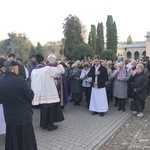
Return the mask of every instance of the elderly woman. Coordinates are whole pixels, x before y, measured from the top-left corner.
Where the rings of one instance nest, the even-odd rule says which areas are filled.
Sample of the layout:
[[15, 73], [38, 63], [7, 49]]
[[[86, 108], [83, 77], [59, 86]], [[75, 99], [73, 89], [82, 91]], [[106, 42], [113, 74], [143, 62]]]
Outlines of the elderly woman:
[[72, 65], [72, 69], [73, 67], [72, 71], [71, 69], [68, 77], [70, 79], [71, 85], [71, 89], [72, 97], [75, 101], [75, 104], [73, 105], [77, 105], [80, 106], [80, 102], [82, 97], [82, 82], [80, 78], [81, 73], [81, 69], [79, 69], [77, 64], [76, 63]]
[[133, 82], [134, 76], [136, 73], [136, 67], [137, 63], [136, 60], [132, 60], [131, 62], [131, 66], [132, 67], [128, 68], [128, 72], [129, 71], [131, 75], [128, 82], [128, 98], [133, 98], [133, 93], [132, 95], [133, 91], [132, 93], [133, 86]]
[[137, 114], [138, 117], [142, 117], [144, 115], [143, 112], [144, 109], [146, 96], [148, 83], [148, 77], [144, 72], [144, 65], [139, 63], [138, 65], [137, 63], [136, 70], [137, 74], [135, 74], [133, 82], [133, 85], [134, 97], [132, 105], [134, 105], [130, 108], [132, 109], [134, 114]]
[[107, 69], [108, 77], [108, 79], [105, 84], [106, 85], [106, 89], [108, 104], [109, 104], [110, 100], [111, 102], [113, 98], [112, 89], [112, 77], [111, 79], [112, 72], [112, 68], [111, 70], [112, 66], [112, 62], [111, 61], [105, 62], [107, 61], [103, 61], [102, 65]]
[[85, 68], [83, 70], [82, 68], [81, 76], [80, 74], [80, 78], [82, 81], [82, 85], [84, 89], [85, 94], [86, 96], [87, 108], [89, 108], [91, 93], [91, 86], [92, 78], [91, 77], [87, 77], [89, 76], [87, 75], [90, 70], [90, 67], [88, 63], [84, 63], [83, 67]]
[[124, 64], [123, 62], [119, 62], [118, 64], [117, 62], [117, 69], [113, 72], [114, 73], [110, 76], [115, 79], [114, 88], [113, 94], [115, 98], [115, 103], [118, 104], [119, 104], [118, 110], [121, 111], [119, 110], [125, 111], [125, 105], [127, 96], [127, 92], [128, 80], [130, 76], [130, 74], [127, 70], [127, 69], [124, 68]]

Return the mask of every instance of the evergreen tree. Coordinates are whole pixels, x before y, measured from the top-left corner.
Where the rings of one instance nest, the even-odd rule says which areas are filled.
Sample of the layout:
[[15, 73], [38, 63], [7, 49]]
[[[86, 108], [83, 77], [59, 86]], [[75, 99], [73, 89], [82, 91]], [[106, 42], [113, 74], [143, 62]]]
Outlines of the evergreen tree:
[[79, 44], [75, 46], [74, 51], [71, 52], [71, 57], [73, 60], [77, 60], [81, 59], [82, 55], [84, 59], [84, 57], [88, 58], [88, 57], [92, 58], [94, 56], [94, 52], [93, 51], [92, 46], [89, 45], [89, 44], [81, 43], [83, 44]]
[[97, 30], [97, 40], [96, 45], [97, 53], [99, 56], [104, 49], [104, 36], [103, 27], [103, 23], [98, 23]]
[[114, 21], [112, 28], [112, 38], [111, 39], [112, 43], [111, 47], [114, 52], [115, 55], [117, 52], [118, 36], [117, 35], [116, 23]]
[[36, 53], [38, 54], [42, 54], [40, 55], [44, 56], [43, 50], [41, 45], [39, 41], [36, 46]]
[[83, 43], [82, 32], [82, 26], [78, 17], [76, 16], [69, 15], [65, 20], [65, 23], [63, 25], [63, 30], [64, 28], [63, 34], [64, 32], [64, 37], [66, 38], [64, 50], [64, 53], [66, 57], [70, 57], [71, 50], [72, 51], [73, 51], [75, 46], [78, 44], [79, 44]]
[[108, 60], [114, 60], [115, 59], [115, 55], [113, 50], [104, 50], [101, 54], [101, 59]]
[[88, 44], [92, 46], [92, 42], [91, 31], [89, 33], [88, 40]]
[[106, 28], [107, 26], [106, 36], [107, 40], [106, 45], [107, 45], [107, 49], [109, 49], [113, 50], [116, 55], [117, 49], [117, 45], [118, 41], [117, 32], [116, 24], [113, 20], [113, 17], [110, 15], [108, 15], [107, 17]]
[[28, 55], [33, 56], [31, 55], [36, 54], [36, 50], [34, 46], [32, 46], [30, 50], [30, 54]]
[[95, 25], [91, 25], [91, 30], [89, 34], [88, 40], [88, 44], [92, 46], [93, 48], [94, 54], [97, 54], [96, 47], [96, 29]]
[[112, 33], [113, 19], [111, 15], [109, 15], [107, 16], [106, 29], [107, 27], [106, 34], [106, 41], [107, 49], [111, 49], [111, 43], [112, 43], [111, 39]]

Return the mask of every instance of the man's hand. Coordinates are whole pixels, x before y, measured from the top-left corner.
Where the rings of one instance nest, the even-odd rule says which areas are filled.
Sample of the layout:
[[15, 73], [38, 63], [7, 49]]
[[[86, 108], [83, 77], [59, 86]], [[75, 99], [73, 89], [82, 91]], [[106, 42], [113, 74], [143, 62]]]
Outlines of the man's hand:
[[94, 82], [93, 85], [96, 86], [97, 86], [97, 82]]
[[134, 88], [134, 92], [137, 92], [137, 90], [138, 89]]
[[97, 71], [95, 74], [97, 77], [100, 73], [100, 71]]

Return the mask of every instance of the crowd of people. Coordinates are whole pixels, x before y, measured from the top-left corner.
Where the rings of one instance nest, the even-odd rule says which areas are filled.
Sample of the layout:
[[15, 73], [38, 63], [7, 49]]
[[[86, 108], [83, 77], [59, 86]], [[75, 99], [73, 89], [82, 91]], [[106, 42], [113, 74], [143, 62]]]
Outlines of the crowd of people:
[[[83, 59], [74, 61], [70, 58], [66, 60], [65, 58], [57, 59], [55, 55], [51, 53], [46, 59], [40, 54], [30, 56], [30, 62], [23, 64], [22, 58], [16, 58], [15, 54], [12, 53], [8, 55], [8, 59], [4, 58], [0, 58], [0, 134], [6, 134], [5, 150], [34, 150], [38, 149], [37, 148], [32, 122], [32, 116], [33, 112], [32, 109], [36, 108], [40, 108], [40, 127], [44, 130], [52, 131], [57, 129], [58, 127], [54, 122], [59, 122], [65, 119], [62, 111], [69, 101], [74, 102], [74, 106], [80, 106], [85, 96], [85, 101], [87, 109], [92, 112], [92, 115], [100, 115], [102, 118], [109, 109], [109, 104], [112, 100], [118, 111], [126, 111], [126, 104], [131, 97], [131, 104], [130, 108], [137, 117], [142, 117], [144, 109], [146, 96], [150, 94], [150, 61], [148, 57], [142, 60], [134, 60], [118, 56], [117, 61], [107, 60], [101, 60], [99, 55], [94, 56], [94, 58], [90, 60]], [[71, 97], [70, 101], [67, 97]]]

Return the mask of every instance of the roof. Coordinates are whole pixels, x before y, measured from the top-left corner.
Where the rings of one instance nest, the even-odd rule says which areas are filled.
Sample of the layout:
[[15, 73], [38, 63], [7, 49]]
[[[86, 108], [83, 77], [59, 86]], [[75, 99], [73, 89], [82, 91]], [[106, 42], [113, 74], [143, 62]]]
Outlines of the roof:
[[125, 42], [123, 43], [118, 43], [118, 46], [116, 47], [121, 48], [138, 48], [145, 47], [146, 49], [146, 41], [138, 41], [140, 42], [135, 42], [131, 44], [126, 44]]

